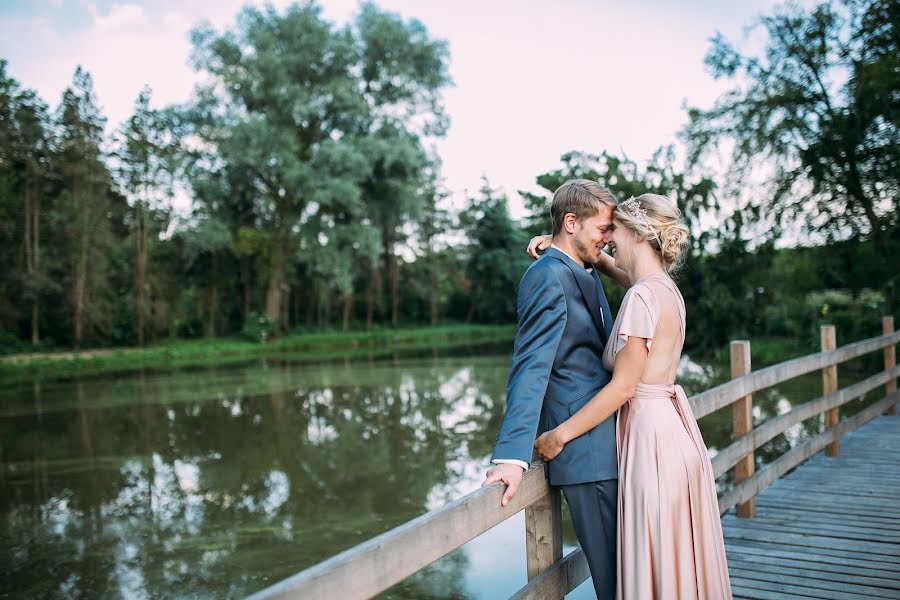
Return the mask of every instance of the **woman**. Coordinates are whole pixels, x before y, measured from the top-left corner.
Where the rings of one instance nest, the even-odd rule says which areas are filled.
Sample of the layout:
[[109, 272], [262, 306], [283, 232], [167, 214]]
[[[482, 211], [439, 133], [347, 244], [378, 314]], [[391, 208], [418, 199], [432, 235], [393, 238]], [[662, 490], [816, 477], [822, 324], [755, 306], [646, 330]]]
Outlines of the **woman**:
[[[625, 296], [603, 356], [604, 367], [613, 372], [613, 380], [571, 418], [538, 438], [534, 446], [545, 461], [553, 460], [566, 443], [590, 430], [618, 410], [617, 443], [619, 459], [619, 484], [617, 546], [617, 600], [690, 599], [722, 600], [732, 598], [712, 467], [705, 446], [683, 389], [674, 383], [685, 336], [685, 303], [670, 274], [677, 268], [688, 245], [688, 229], [680, 222], [680, 212], [665, 196], [646, 194], [619, 204], [614, 213], [614, 227], [609, 244], [613, 257], [597, 267], [621, 283], [632, 283]], [[546, 238], [534, 238], [528, 251], [545, 245]]]

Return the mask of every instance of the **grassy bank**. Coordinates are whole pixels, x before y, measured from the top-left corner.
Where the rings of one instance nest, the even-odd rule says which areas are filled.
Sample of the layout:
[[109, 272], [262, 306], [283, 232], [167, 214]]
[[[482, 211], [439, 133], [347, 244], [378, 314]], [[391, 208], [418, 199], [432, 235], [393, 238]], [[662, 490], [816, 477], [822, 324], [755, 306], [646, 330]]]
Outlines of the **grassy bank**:
[[515, 334], [515, 325], [447, 325], [447, 326], [348, 332], [295, 333], [264, 343], [256, 343], [235, 339], [171, 340], [142, 349], [128, 348], [13, 355], [0, 358], [0, 382], [9, 383], [26, 379], [39, 379], [150, 369], [160, 369], [240, 363], [260, 358], [273, 358], [295, 361], [311, 361], [434, 348], [443, 348], [512, 340]]

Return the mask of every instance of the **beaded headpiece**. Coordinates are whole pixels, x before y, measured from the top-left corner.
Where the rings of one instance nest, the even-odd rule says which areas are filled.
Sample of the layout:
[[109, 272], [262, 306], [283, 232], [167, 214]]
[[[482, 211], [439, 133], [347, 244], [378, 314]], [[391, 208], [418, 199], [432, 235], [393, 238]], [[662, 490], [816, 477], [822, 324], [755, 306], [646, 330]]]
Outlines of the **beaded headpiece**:
[[647, 210], [643, 208], [638, 200], [633, 196], [617, 206], [628, 212], [631, 216], [637, 220], [652, 233], [658, 244], [660, 249], [662, 249], [662, 244], [658, 235], [650, 225]]

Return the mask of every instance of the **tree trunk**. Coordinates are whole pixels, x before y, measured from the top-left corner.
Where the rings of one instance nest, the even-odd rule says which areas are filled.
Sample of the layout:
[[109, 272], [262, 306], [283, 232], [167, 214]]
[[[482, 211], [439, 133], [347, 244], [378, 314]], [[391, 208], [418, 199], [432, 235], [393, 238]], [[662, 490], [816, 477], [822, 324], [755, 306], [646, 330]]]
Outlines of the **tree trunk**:
[[347, 332], [349, 329], [349, 322], [351, 314], [352, 305], [353, 301], [353, 296], [352, 292], [344, 295], [343, 309], [342, 320], [342, 331]]
[[397, 257], [392, 254], [391, 259], [390, 277], [391, 279], [391, 321], [392, 327], [396, 328], [398, 326], [399, 316], [399, 301], [398, 278], [398, 264]]
[[285, 274], [284, 253], [282, 247], [277, 247], [273, 249], [270, 265], [270, 271], [268, 281], [266, 297], [266, 315], [275, 327], [279, 327], [281, 322], [282, 296]]
[[[39, 196], [35, 196], [32, 206], [32, 227], [33, 261], [35, 273], [40, 273], [40, 215], [41, 209]], [[39, 305], [40, 295], [38, 290], [35, 290], [35, 296], [33, 301], [32, 314], [32, 345], [37, 346], [40, 340], [39, 329]]]
[[219, 302], [219, 288], [218, 284], [214, 284], [209, 290], [208, 307], [208, 315], [205, 334], [207, 338], [216, 338], [216, 327], [215, 323]]
[[75, 267], [74, 298], [74, 341], [75, 351], [80, 350], [83, 338], [84, 322], [84, 309], [87, 272], [87, 253], [88, 239], [87, 208], [80, 201], [78, 205], [80, 226], [78, 233], [80, 237], [78, 247], [78, 255]]
[[24, 223], [23, 240], [26, 269], [29, 283], [31, 287], [30, 291], [33, 295], [31, 305], [31, 341], [33, 348], [39, 344], [39, 288], [35, 285], [40, 266], [40, 245], [39, 227], [40, 205], [39, 196], [34, 192], [33, 177], [33, 169], [29, 163], [27, 167], [24, 192]]
[[143, 348], [145, 343], [144, 338], [146, 323], [146, 282], [147, 260], [147, 238], [146, 215], [142, 200], [135, 203], [135, 250], [136, 254], [135, 269], [135, 275], [136, 309], [138, 325], [138, 345]]
[[431, 326], [436, 326], [438, 323], [438, 309], [437, 276], [436, 272], [433, 268], [433, 263], [430, 269], [430, 313], [431, 317], [430, 320]]
[[278, 327], [283, 331], [289, 331], [291, 323], [290, 318], [290, 307], [291, 293], [290, 286], [285, 282], [282, 287], [282, 298], [281, 321]]
[[378, 270], [372, 266], [370, 269], [366, 294], [366, 330], [371, 331], [373, 327], [375, 307], [377, 295], [378, 279]]
[[240, 264], [241, 278], [243, 286], [243, 318], [245, 322], [248, 320], [251, 309], [252, 288], [251, 269], [250, 271], [249, 257], [243, 255], [240, 260]]

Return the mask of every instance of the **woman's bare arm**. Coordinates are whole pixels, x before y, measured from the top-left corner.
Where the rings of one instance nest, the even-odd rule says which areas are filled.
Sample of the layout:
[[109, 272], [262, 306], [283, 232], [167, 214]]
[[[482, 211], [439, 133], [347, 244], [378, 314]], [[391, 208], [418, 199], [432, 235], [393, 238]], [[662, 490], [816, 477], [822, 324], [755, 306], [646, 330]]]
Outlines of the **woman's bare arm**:
[[626, 289], [630, 288], [632, 284], [626, 271], [615, 266], [615, 259], [603, 251], [598, 262], [594, 263], [594, 268], [608, 277]]
[[626, 401], [632, 397], [646, 365], [649, 352], [646, 338], [630, 337], [625, 346], [617, 353], [612, 381], [605, 386], [586, 404], [573, 415], [554, 429], [544, 433], [535, 441], [535, 447], [544, 461], [553, 459], [563, 448], [565, 444], [589, 431], [608, 418]]

